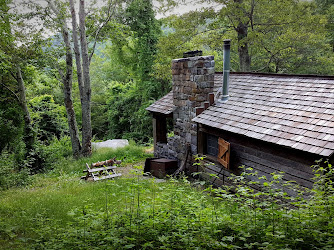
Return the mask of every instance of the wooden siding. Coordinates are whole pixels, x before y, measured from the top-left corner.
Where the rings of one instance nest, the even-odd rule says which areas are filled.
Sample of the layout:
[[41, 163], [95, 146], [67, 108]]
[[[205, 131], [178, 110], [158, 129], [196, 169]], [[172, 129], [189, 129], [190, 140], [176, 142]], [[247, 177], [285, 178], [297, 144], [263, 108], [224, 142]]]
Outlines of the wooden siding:
[[[213, 134], [222, 138], [231, 144], [230, 167], [230, 172], [224, 169], [222, 170], [218, 167], [209, 167], [209, 172], [216, 173], [222, 172], [220, 178], [228, 177], [230, 173], [240, 174], [239, 166], [243, 165], [247, 168], [250, 167], [257, 171], [260, 176], [264, 175], [270, 178], [271, 172], [285, 172], [283, 180], [290, 181], [295, 181], [305, 187], [312, 187], [313, 183], [311, 179], [314, 176], [311, 167], [315, 160], [319, 160], [319, 156], [312, 154], [296, 150], [257, 140], [236, 134], [211, 128], [206, 126], [200, 126], [199, 130], [200, 138], [198, 146], [199, 152], [202, 155], [204, 151], [204, 145], [205, 133]], [[215, 162], [217, 166], [223, 168], [213, 157], [208, 157], [208, 159]]]

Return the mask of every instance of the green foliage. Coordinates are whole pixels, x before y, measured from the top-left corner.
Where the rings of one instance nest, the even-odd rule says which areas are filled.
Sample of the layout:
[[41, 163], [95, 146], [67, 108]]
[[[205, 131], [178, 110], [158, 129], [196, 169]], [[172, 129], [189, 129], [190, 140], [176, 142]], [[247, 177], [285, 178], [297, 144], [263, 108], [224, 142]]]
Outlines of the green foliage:
[[67, 130], [66, 114], [65, 107], [55, 103], [51, 95], [40, 95], [30, 100], [32, 119], [34, 126], [38, 131], [38, 140], [46, 142], [51, 141], [54, 136], [59, 139]]
[[[278, 23], [269, 29], [260, 26], [249, 33], [250, 39], [254, 39], [252, 45], [254, 49], [252, 50], [254, 61], [253, 68], [270, 72], [281, 73], [314, 74], [330, 74], [333, 70], [330, 63], [333, 59], [328, 42], [325, 29], [326, 17], [314, 13], [315, 5], [310, 3], [301, 3], [297, 4], [286, 2], [283, 10], [280, 4], [263, 8], [264, 10], [258, 18], [261, 22], [269, 24], [273, 22]], [[277, 13], [277, 16], [272, 17], [273, 13]]]
[[51, 69], [39, 69], [31, 65], [28, 65], [25, 74], [27, 84], [26, 89], [27, 87], [27, 98], [32, 99], [39, 96], [47, 95], [51, 95], [55, 103], [60, 105], [64, 105], [63, 96], [63, 92], [61, 86], [59, 82], [52, 74], [54, 74]]
[[[107, 103], [110, 96], [110, 90], [113, 85], [113, 81], [127, 81], [127, 74], [125, 69], [121, 67], [117, 60], [117, 56], [112, 51], [112, 47], [109, 43], [104, 50], [102, 49], [104, 57], [94, 56], [91, 65], [90, 70], [92, 77], [91, 81], [92, 89], [92, 133], [95, 138], [102, 139], [110, 139], [110, 134], [108, 133], [109, 121], [108, 111], [109, 107]], [[115, 79], [112, 81], [109, 79]]]
[[152, 101], [143, 103], [141, 93], [134, 84], [126, 84], [114, 83], [112, 88], [109, 93], [108, 106], [109, 129], [109, 133], [110, 137], [115, 138], [119, 138], [132, 139], [138, 142], [145, 142], [149, 141], [152, 129], [151, 121], [151, 117], [147, 113], [145, 109]]
[[156, 53], [156, 45], [160, 31], [159, 22], [155, 19], [151, 1], [138, 0], [127, 3], [122, 16], [119, 21], [123, 24], [118, 24], [113, 22], [110, 24], [114, 34], [111, 38], [111, 42], [107, 43], [103, 56], [95, 56], [92, 65], [92, 75], [93, 103], [92, 107], [93, 133], [97, 138], [124, 138], [142, 142], [148, 142], [151, 136], [151, 120], [145, 109], [154, 100], [166, 93], [167, 88], [162, 86], [167, 85], [164, 83], [160, 84], [152, 74], [152, 67]]
[[53, 138], [49, 138], [47, 145], [46, 144], [41, 142], [37, 145], [36, 144], [35, 150], [36, 152], [42, 160], [43, 162], [42, 170], [44, 171], [49, 170], [57, 166], [57, 162], [72, 155], [72, 151], [70, 137], [68, 136], [63, 136], [60, 138], [55, 137], [57, 136], [53, 136]]
[[[163, 35], [161, 36], [157, 45], [158, 56], [155, 58], [154, 71], [155, 76], [161, 81], [171, 81], [171, 60], [177, 58], [183, 58], [183, 52], [194, 50], [203, 50], [205, 55], [209, 53], [207, 44], [212, 34], [206, 34], [208, 26], [215, 14], [213, 10], [203, 8], [202, 10], [197, 12], [193, 11], [182, 15], [183, 16], [172, 15], [162, 20]], [[220, 45], [219, 44], [221, 50], [221, 43]]]
[[[19, 106], [17, 102], [10, 102], [0, 101], [0, 135], [1, 133], [0, 142], [0, 153], [4, 148], [8, 147], [12, 149], [18, 141], [22, 139], [23, 133], [23, 121], [21, 111]], [[0, 94], [0, 99], [4, 95]], [[6, 98], [2, 99], [6, 101]]]
[[[134, 57], [135, 61], [133, 61], [134, 70], [136, 73], [139, 81], [143, 83], [151, 79], [150, 75], [152, 68], [153, 63], [156, 52], [156, 46], [160, 32], [160, 27], [159, 23], [155, 18], [155, 14], [153, 10], [152, 1], [142, 0], [135, 0], [130, 2], [125, 12], [125, 22], [129, 25], [130, 29], [134, 32]], [[142, 91], [145, 91], [145, 86], [143, 86]]]
[[334, 17], [334, 1], [330, 0], [315, 0], [315, 2], [317, 6], [318, 12], [325, 15], [327, 20], [326, 21], [326, 25], [325, 27], [327, 31], [326, 33], [326, 37], [329, 39], [329, 43], [331, 46], [332, 47], [332, 51], [334, 51], [334, 37], [333, 33], [334, 29], [334, 21], [333, 23]]
[[[316, 177], [312, 196], [305, 198], [305, 191], [296, 185], [282, 182], [282, 173], [274, 173], [267, 177], [257, 175], [251, 168], [243, 169], [243, 175], [230, 178], [234, 185], [215, 189], [210, 185], [204, 186], [194, 186], [182, 177], [178, 180], [170, 179], [166, 182], [158, 183], [153, 179], [145, 180], [140, 178], [142, 172], [140, 167], [134, 167], [135, 177], [128, 179], [118, 179], [104, 182], [92, 183], [75, 181], [70, 173], [60, 170], [67, 168], [65, 161], [62, 168], [55, 169], [53, 179], [42, 177], [28, 189], [16, 190], [2, 192], [0, 200], [4, 206], [0, 207], [0, 215], [4, 218], [0, 224], [0, 242], [5, 246], [12, 244], [18, 248], [77, 249], [106, 248], [117, 249], [121, 248], [152, 249], [164, 248], [171, 249], [223, 249], [227, 248], [258, 249], [331, 249], [334, 243], [332, 235], [334, 230], [333, 215], [333, 167], [327, 163], [320, 163], [314, 166]], [[287, 188], [296, 193], [292, 196], [286, 193]], [[261, 187], [261, 191], [254, 190], [250, 185]], [[101, 152], [96, 155], [92, 157], [101, 157]], [[211, 175], [210, 179], [215, 179], [216, 175]], [[73, 165], [73, 161], [66, 164]]]
[[[328, 7], [320, 14], [316, 11], [317, 7], [313, 2], [305, 1], [283, 0], [276, 1], [254, 0], [237, 1], [229, 0], [212, 0], [211, 3], [222, 7], [217, 9], [203, 8], [197, 11], [187, 13], [180, 16], [171, 16], [164, 19], [165, 35], [159, 40], [158, 47], [159, 55], [156, 59], [154, 67], [156, 74], [163, 79], [170, 79], [170, 63], [171, 59], [182, 57], [182, 52], [189, 50], [201, 49], [206, 54], [213, 54], [216, 58], [216, 70], [221, 72], [222, 68], [223, 39], [232, 39], [231, 54], [231, 70], [240, 71], [240, 48], [247, 45], [249, 55], [251, 59], [251, 71], [298, 74], [329, 74], [333, 73], [332, 33], [330, 29], [331, 12]], [[246, 26], [246, 33], [242, 35], [238, 33], [240, 23]], [[317, 1], [326, 2], [326, 6], [331, 6], [330, 1]], [[207, 2], [200, 0], [196, 2]]]
[[27, 185], [31, 182], [31, 178], [29, 174], [30, 174], [28, 169], [19, 169], [17, 166], [17, 159], [15, 159], [16, 155], [14, 153], [10, 153], [6, 151], [2, 151], [0, 155], [0, 190], [5, 189], [12, 187], [26, 186]]

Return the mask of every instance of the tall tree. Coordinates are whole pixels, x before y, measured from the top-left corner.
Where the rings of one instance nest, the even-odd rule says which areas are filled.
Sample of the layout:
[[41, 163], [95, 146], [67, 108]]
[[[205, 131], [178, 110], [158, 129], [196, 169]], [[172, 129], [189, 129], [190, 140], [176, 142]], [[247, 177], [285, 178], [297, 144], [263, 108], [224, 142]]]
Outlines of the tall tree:
[[64, 103], [66, 108], [69, 128], [72, 146], [73, 155], [77, 158], [80, 154], [81, 150], [81, 146], [80, 142], [79, 135], [75, 113], [73, 105], [72, 90], [73, 66], [72, 47], [71, 49], [70, 38], [69, 33], [64, 14], [59, 11], [51, 0], [47, 0], [48, 3], [53, 12], [57, 15], [57, 19], [59, 20], [62, 35], [65, 46], [66, 54], [66, 72], [64, 73], [59, 65], [57, 66], [64, 86], [63, 90], [64, 92]]
[[124, 15], [120, 18], [120, 22], [127, 27], [123, 30], [128, 31], [126, 35], [111, 38], [118, 55], [121, 59], [120, 61], [125, 67], [129, 68], [131, 75], [134, 79], [139, 91], [143, 97], [144, 102], [148, 99], [157, 97], [161, 91], [161, 86], [152, 75], [152, 70], [157, 50], [156, 46], [161, 32], [160, 23], [155, 17], [155, 13], [153, 9], [153, 5], [151, 0], [132, 0], [127, 3]]
[[[311, 38], [317, 33], [319, 34], [319, 41], [324, 42], [320, 34], [323, 33], [323, 21], [321, 21], [321, 17], [316, 15], [312, 9], [314, 7], [313, 3], [291, 0], [279, 0], [275, 1], [257, 0], [213, 0], [212, 2], [221, 3], [222, 7], [219, 11], [219, 18], [225, 25], [226, 23], [236, 32], [240, 71], [246, 71], [264, 69], [276, 72], [282, 72], [282, 68], [279, 64], [283, 62], [280, 58], [289, 50], [291, 51], [298, 50], [303, 44], [298, 42], [300, 39], [305, 41], [305, 33]], [[259, 52], [264, 53], [261, 56], [265, 55], [269, 59], [264, 67], [254, 68], [252, 61], [252, 56], [257, 60], [259, 56]], [[276, 68], [271, 70], [271, 64], [276, 64]], [[309, 44], [314, 46], [314, 42], [308, 39]]]
[[[26, 94], [24, 78], [22, 72], [22, 67], [25, 67], [29, 60], [26, 56], [25, 53], [31, 57], [30, 59], [34, 58], [39, 51], [38, 44], [30, 44], [26, 41], [31, 37], [22, 40], [18, 37], [15, 37], [11, 23], [15, 22], [15, 14], [9, 14], [9, 7], [10, 1], [2, 1], [0, 5], [1, 11], [1, 38], [0, 43], [1, 67], [3, 73], [11, 75], [17, 84], [17, 94], [8, 86], [3, 82], [0, 83], [15, 96], [19, 103], [24, 117], [24, 140], [26, 147], [26, 155], [29, 155], [31, 150], [33, 149], [34, 140], [35, 138], [30, 115], [26, 99]], [[19, 43], [23, 43], [19, 47]]]
[[[90, 80], [89, 63], [90, 65], [89, 58], [88, 49], [86, 37], [86, 31], [85, 20], [86, 16], [85, 9], [85, 0], [80, 0], [79, 5], [79, 28], [80, 34], [81, 56], [82, 61], [83, 81], [83, 86], [80, 86], [81, 90], [82, 107], [82, 143], [83, 145], [82, 150], [82, 154], [85, 156], [90, 156], [92, 151], [91, 146], [92, 133], [91, 122], [91, 87]], [[71, 11], [72, 17], [75, 16], [75, 12]], [[73, 31], [74, 31], [76, 27], [73, 27]], [[74, 0], [68, 0], [71, 2]]]
[[[82, 121], [82, 141], [81, 154], [85, 156], [90, 156], [92, 151], [91, 146], [92, 133], [91, 116], [91, 96], [90, 63], [96, 47], [97, 41], [113, 15], [115, 7], [122, 2], [118, 0], [109, 0], [106, 6], [102, 8], [100, 13], [99, 19], [94, 22], [90, 28], [89, 33], [93, 38], [93, 46], [89, 54], [86, 29], [87, 23], [86, 24], [87, 18], [84, 0], [79, 0], [79, 22], [77, 22], [75, 3], [73, 0], [68, 0], [70, 14], [72, 21], [72, 35], [76, 66], [79, 89], [80, 93]], [[67, 72], [72, 74], [69, 69], [73, 65], [72, 50], [68, 37], [67, 18], [65, 14], [67, 11], [65, 6], [64, 13], [59, 12], [56, 8], [53, 0], [47, 0], [53, 12], [57, 14], [57, 20], [62, 24], [62, 28], [63, 37], [67, 53], [66, 54], [66, 58], [68, 71]]]
[[[314, 2], [294, 0], [279, 0], [275, 1], [259, 0], [211, 0], [210, 3], [214, 3], [217, 8], [201, 8], [196, 14], [191, 12], [185, 14], [181, 17], [167, 18], [168, 35], [159, 41], [159, 47], [166, 51], [166, 48], [172, 47], [185, 49], [189, 48], [202, 49], [209, 53], [215, 54], [218, 58], [216, 66], [221, 69], [220, 57], [222, 57], [222, 40], [227, 38], [232, 39], [231, 67], [236, 71], [259, 71], [283, 73], [304, 73], [327, 74], [332, 70], [331, 64], [333, 57], [327, 53], [328, 47], [324, 28], [326, 23], [326, 18], [316, 13], [316, 7]], [[197, 26], [193, 24], [194, 20], [198, 22]], [[181, 27], [192, 27], [187, 30]], [[197, 0], [203, 3], [208, 1]], [[201, 15], [201, 19], [195, 19]], [[190, 15], [193, 19], [189, 20]]]
[[[91, 89], [90, 85], [89, 62], [89, 58], [86, 38], [85, 17], [85, 2], [82, 0], [80, 0], [79, 6], [79, 21], [80, 43], [80, 47], [79, 44], [77, 30], [78, 27], [76, 19], [76, 13], [74, 4], [74, 0], [69, 0], [71, 14], [72, 20], [72, 32], [74, 48], [77, 70], [77, 74], [80, 93], [80, 97], [82, 109], [82, 154], [85, 156], [89, 156], [91, 153], [91, 141], [92, 137], [91, 120]], [[81, 53], [79, 52], [81, 47]]]
[[334, 0], [315, 0], [316, 3], [318, 8], [318, 12], [322, 13], [320, 14], [325, 14], [327, 18], [326, 26], [327, 32], [327, 36], [329, 40], [329, 42], [332, 48], [333, 53], [334, 51]]
[[239, 57], [240, 71], [246, 72], [250, 71], [251, 61], [251, 57], [249, 51], [249, 47], [248, 30], [250, 26], [253, 26], [254, 22], [254, 13], [256, 2], [256, 0], [221, 0], [215, 2], [223, 3], [224, 6], [221, 8], [220, 15], [225, 17], [229, 20], [230, 24], [237, 33], [238, 53]]
[[156, 46], [160, 32], [161, 32], [159, 22], [155, 18], [155, 14], [153, 10], [152, 0], [133, 0], [128, 6], [126, 10], [126, 23], [134, 33], [135, 41], [135, 48], [137, 63], [135, 64], [137, 68], [136, 69], [139, 79], [142, 82], [146, 81], [150, 79], [149, 73], [151, 72], [155, 54], [156, 54]]

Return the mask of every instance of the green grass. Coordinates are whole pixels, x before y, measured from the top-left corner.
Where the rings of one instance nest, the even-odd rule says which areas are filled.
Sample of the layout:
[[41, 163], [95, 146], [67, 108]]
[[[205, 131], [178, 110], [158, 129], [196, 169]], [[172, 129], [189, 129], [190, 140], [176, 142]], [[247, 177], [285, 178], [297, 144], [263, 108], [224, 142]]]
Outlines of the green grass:
[[[0, 231], [2, 235], [0, 245], [19, 249], [34, 248], [59, 248], [70, 249], [74, 247], [71, 242], [83, 249], [89, 249], [94, 245], [98, 245], [99, 238], [106, 232], [110, 233], [111, 227], [120, 227], [120, 231], [114, 232], [115, 238], [106, 242], [114, 247], [142, 245], [148, 242], [151, 237], [158, 237], [158, 232], [169, 233], [177, 224], [184, 224], [185, 219], [190, 221], [191, 212], [209, 206], [207, 197], [194, 189], [186, 183], [172, 182], [161, 183], [157, 184], [151, 180], [143, 180], [135, 178], [93, 183], [60, 178], [55, 182], [43, 187], [9, 190], [2, 193], [0, 214], [3, 219], [1, 223]], [[142, 230], [156, 227], [152, 235], [140, 233]], [[132, 236], [141, 235], [137, 243]], [[203, 213], [202, 220], [208, 221], [207, 215]], [[84, 235], [83, 230], [95, 234]], [[124, 238], [124, 230], [129, 235]], [[50, 239], [56, 242], [50, 245]], [[191, 219], [192, 228], [195, 221]], [[63, 239], [66, 234], [67, 240]], [[180, 235], [174, 237], [179, 239]], [[182, 223], [178, 222], [181, 218]]]
[[213, 189], [210, 185], [205, 187], [191, 183], [185, 178], [171, 179], [163, 183], [158, 183], [151, 179], [146, 180], [141, 178], [141, 171], [138, 166], [133, 169], [138, 173], [132, 178], [126, 178], [97, 182], [85, 182], [79, 178], [86, 162], [96, 162], [116, 156], [133, 165], [148, 156], [141, 147], [130, 146], [126, 149], [111, 152], [107, 150], [95, 152], [91, 158], [76, 160], [70, 159], [61, 161], [51, 172], [35, 176], [32, 184], [24, 188], [15, 188], [0, 192], [0, 248], [32, 249], [241, 249], [334, 249], [334, 225], [333, 221], [334, 211], [334, 194], [332, 182], [333, 169], [331, 165], [317, 168], [315, 189], [311, 191], [313, 195], [308, 201], [301, 196], [292, 198], [280, 189], [274, 188], [281, 179], [281, 174], [273, 174], [271, 180], [263, 180], [264, 191], [257, 193], [247, 187], [246, 175], [234, 177], [235, 184], [233, 191], [228, 187]]
[[[67, 214], [75, 208], [82, 208], [86, 203], [94, 204], [94, 207], [98, 210], [105, 207], [105, 199], [100, 197], [105, 197], [105, 182], [101, 182], [93, 183], [80, 180], [85, 168], [85, 162], [89, 164], [93, 162], [101, 161], [115, 157], [123, 162], [120, 167], [144, 161], [148, 157], [152, 157], [152, 153], [146, 153], [148, 148], [137, 146], [132, 144], [126, 147], [113, 150], [105, 148], [94, 151], [91, 157], [77, 160], [70, 157], [66, 159], [61, 159], [53, 164], [54, 169], [46, 173], [34, 175], [32, 183], [28, 186], [19, 188], [14, 188], [0, 192], [0, 215], [1, 219], [0, 224], [0, 247], [7, 248], [14, 242], [17, 247], [24, 243], [12, 239], [23, 239], [28, 238], [34, 235], [33, 230], [38, 225], [37, 221], [43, 221], [51, 227], [60, 227], [71, 221], [72, 217]], [[120, 193], [115, 193], [116, 197]]]
[[148, 153], [145, 151], [149, 151], [150, 147], [143, 147], [132, 144], [131, 145], [121, 148], [114, 149], [102, 148], [98, 150], [93, 152], [92, 156], [88, 158], [84, 157], [77, 160], [72, 158], [64, 158], [59, 160], [53, 165], [54, 169], [47, 174], [49, 175], [53, 173], [57, 176], [64, 173], [74, 175], [82, 174], [82, 171], [85, 167], [86, 162], [89, 164], [95, 162], [102, 161], [116, 157], [117, 160], [121, 160], [122, 162], [121, 166], [127, 164], [140, 162], [144, 161], [147, 157], [152, 157], [152, 153]]

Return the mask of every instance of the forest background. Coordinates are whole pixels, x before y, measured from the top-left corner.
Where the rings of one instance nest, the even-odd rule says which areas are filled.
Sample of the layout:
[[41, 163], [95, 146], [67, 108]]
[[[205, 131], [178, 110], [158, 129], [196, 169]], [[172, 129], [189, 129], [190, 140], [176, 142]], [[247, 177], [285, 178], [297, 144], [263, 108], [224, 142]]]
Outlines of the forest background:
[[[142, 144], [150, 143], [152, 139], [151, 118], [145, 108], [171, 90], [171, 59], [182, 57], [184, 51], [202, 50], [204, 55], [215, 55], [216, 71], [222, 71], [223, 39], [232, 39], [231, 58], [231, 71], [244, 71], [301, 74], [334, 75], [334, 0], [303, 1], [293, 0], [237, 0], [185, 1], [161, 0], [157, 1], [139, 0], [118, 1], [114, 0], [85, 3], [81, 0], [76, 3], [72, 1], [30, 1], [0, 0], [0, 177], [0, 188], [25, 184], [27, 173], [35, 173], [52, 169], [56, 159], [73, 155], [78, 157], [91, 155], [91, 141], [119, 138], [130, 139]], [[181, 15], [171, 14], [158, 20], [155, 16], [167, 13], [195, 1], [200, 8]]]

